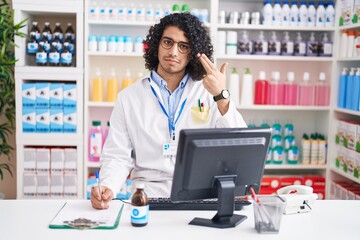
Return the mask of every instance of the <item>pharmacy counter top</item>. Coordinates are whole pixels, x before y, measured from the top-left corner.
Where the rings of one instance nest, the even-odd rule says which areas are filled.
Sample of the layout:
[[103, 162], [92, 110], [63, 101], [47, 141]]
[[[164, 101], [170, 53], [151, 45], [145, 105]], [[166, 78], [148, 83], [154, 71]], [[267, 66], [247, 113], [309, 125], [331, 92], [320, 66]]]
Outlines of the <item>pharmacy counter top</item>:
[[[62, 200], [0, 200], [0, 239], [7, 240], [35, 239], [40, 240], [55, 240], [59, 239], [86, 240], [123, 239], [130, 240], [134, 239], [155, 240], [168, 239], [172, 240], [181, 239], [204, 239], [208, 240], [215, 239], [244, 239], [248, 240], [255, 239], [259, 240], [264, 239], [288, 240], [293, 239], [360, 239], [359, 229], [360, 225], [360, 201], [344, 201], [322, 200], [316, 201], [311, 212], [299, 214], [283, 216], [279, 234], [258, 234], [254, 227], [254, 217], [252, 206], [245, 207], [240, 213], [249, 217], [235, 228], [227, 229], [220, 229], [196, 226], [187, 224], [195, 217], [211, 218], [216, 213], [209, 211], [150, 211], [148, 226], [138, 228], [132, 227], [130, 223], [130, 207], [126, 204], [118, 228], [113, 230], [85, 230], [63, 229], [52, 229], [48, 228], [49, 223], [66, 201]], [[87, 205], [86, 200], [71, 200], [75, 201], [83, 201]]]

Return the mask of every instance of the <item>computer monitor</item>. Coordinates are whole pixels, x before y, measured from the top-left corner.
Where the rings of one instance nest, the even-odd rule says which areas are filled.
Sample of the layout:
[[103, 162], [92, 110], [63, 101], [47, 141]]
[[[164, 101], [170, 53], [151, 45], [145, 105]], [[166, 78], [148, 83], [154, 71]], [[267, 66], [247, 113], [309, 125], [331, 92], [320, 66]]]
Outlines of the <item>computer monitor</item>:
[[271, 128], [214, 128], [212, 129], [185, 129], [180, 131], [173, 181], [170, 198], [174, 202], [181, 202], [194, 200], [218, 198], [217, 214], [211, 219], [195, 218], [188, 224], [212, 227], [223, 228], [227, 228], [234, 227], [247, 218], [246, 216], [238, 215], [234, 214], [234, 200], [235, 196], [242, 196], [249, 195], [249, 188], [253, 187], [256, 193], [259, 191], [265, 165], [268, 148], [271, 136]]

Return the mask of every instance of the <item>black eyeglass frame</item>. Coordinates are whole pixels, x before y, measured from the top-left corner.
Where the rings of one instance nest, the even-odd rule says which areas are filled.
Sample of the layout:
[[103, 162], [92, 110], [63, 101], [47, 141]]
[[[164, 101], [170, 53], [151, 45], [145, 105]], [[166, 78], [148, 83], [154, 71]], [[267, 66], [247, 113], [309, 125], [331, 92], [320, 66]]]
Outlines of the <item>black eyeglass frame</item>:
[[[184, 54], [188, 54], [191, 50], [190, 44], [182, 41], [174, 41], [173, 39], [166, 37], [162, 37], [160, 41], [160, 45], [165, 49], [168, 50], [172, 48], [176, 42], [177, 46], [177, 48], [180, 53]], [[165, 45], [167, 44], [163, 41], [169, 41], [169, 45]], [[182, 49], [182, 46], [186, 48], [187, 46], [187, 49]]]

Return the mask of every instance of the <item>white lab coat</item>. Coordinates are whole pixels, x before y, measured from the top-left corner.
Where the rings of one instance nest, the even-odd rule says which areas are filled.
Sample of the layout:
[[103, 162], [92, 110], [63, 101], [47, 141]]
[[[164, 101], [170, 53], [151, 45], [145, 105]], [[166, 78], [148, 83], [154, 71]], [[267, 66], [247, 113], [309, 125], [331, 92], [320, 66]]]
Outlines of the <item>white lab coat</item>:
[[[175, 158], [163, 158], [163, 143], [170, 143], [170, 137], [168, 119], [162, 110], [157, 99], [151, 90], [150, 85], [152, 85], [160, 99], [162, 101], [160, 92], [158, 87], [153, 81], [149, 82], [150, 75], [147, 77], [133, 84], [119, 93], [110, 120], [110, 129], [108, 137], [105, 143], [101, 157], [101, 168], [100, 172], [101, 184], [110, 188], [116, 196], [132, 169], [131, 176], [133, 183], [142, 182], [145, 184], [145, 191], [149, 197], [169, 197], [170, 195]], [[189, 77], [174, 117], [178, 116], [179, 110], [184, 99], [187, 99], [184, 109], [176, 125], [176, 142], [178, 139], [179, 131], [186, 128], [247, 127], [241, 115], [236, 109], [233, 101], [230, 101], [229, 110], [224, 116], [221, 115], [213, 98], [203, 86], [202, 81], [195, 81]], [[210, 108], [209, 119], [200, 122], [193, 119], [192, 106], [197, 107], [199, 98], [203, 103]]]

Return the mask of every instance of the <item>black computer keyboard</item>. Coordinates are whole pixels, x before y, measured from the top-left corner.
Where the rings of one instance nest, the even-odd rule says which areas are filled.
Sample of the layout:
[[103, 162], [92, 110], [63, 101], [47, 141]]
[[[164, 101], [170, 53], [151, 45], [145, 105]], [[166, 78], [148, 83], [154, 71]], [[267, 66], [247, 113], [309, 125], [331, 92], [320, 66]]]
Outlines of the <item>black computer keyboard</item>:
[[[177, 203], [171, 202], [170, 198], [149, 198], [149, 204], [150, 210], [217, 210], [217, 199], [198, 200], [194, 201]], [[235, 199], [235, 210], [241, 210], [243, 206], [246, 206], [251, 204], [252, 203], [248, 201], [243, 199]]]

